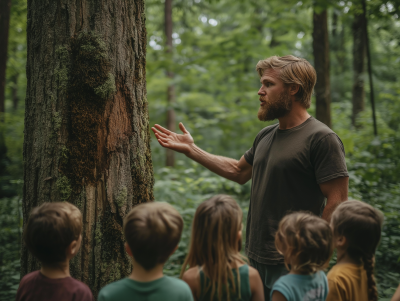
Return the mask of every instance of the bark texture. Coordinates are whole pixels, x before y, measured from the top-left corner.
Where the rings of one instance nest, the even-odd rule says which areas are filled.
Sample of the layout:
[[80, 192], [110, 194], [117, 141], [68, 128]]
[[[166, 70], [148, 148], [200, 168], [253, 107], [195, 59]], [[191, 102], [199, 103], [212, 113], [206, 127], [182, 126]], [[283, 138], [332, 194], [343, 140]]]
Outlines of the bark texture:
[[331, 109], [330, 80], [329, 43], [328, 34], [327, 15], [327, 11], [325, 10], [320, 13], [313, 12], [313, 43], [314, 65], [317, 75], [317, 81], [315, 86], [316, 102], [316, 118], [331, 128]]
[[354, 14], [354, 18], [352, 26], [353, 38], [353, 76], [352, 99], [352, 124], [355, 125], [357, 116], [360, 112], [364, 110], [364, 101], [365, 97], [364, 86], [365, 64], [366, 50], [366, 45], [364, 27], [365, 29], [364, 21], [364, 17], [361, 11], [360, 13]]
[[[173, 27], [172, 12], [172, 0], [165, 0], [165, 23], [166, 45], [166, 52], [170, 57], [170, 61], [172, 64], [172, 53], [173, 49], [172, 36]], [[167, 102], [168, 106], [167, 115], [167, 129], [173, 132], [176, 130], [175, 125], [176, 120], [175, 117], [175, 112], [173, 108], [173, 105], [175, 101], [175, 93], [173, 84], [169, 84], [167, 90]], [[166, 166], [175, 166], [175, 151], [168, 149], [166, 149]], [[172, 71], [169, 68], [166, 73], [169, 79], [172, 80], [174, 76]]]
[[[146, 36], [144, 6], [143, 0], [136, 1], [122, 0], [76, 0], [42, 1], [30, 0], [28, 5], [27, 42], [28, 46], [24, 154], [24, 177], [23, 214], [25, 223], [32, 208], [44, 202], [68, 201], [76, 205], [83, 213], [83, 241], [79, 253], [71, 262], [72, 276], [86, 283], [96, 296], [101, 287], [128, 274], [131, 270], [130, 259], [125, 255], [122, 228], [123, 218], [135, 204], [153, 200], [153, 173], [149, 141], [150, 140], [145, 78], [146, 62]], [[23, 245], [21, 257], [21, 276], [40, 267]]]
[[9, 30], [10, 16], [11, 0], [1, 0], [0, 3], [0, 113], [5, 112], [5, 88], [6, 70], [7, 58], [8, 40]]

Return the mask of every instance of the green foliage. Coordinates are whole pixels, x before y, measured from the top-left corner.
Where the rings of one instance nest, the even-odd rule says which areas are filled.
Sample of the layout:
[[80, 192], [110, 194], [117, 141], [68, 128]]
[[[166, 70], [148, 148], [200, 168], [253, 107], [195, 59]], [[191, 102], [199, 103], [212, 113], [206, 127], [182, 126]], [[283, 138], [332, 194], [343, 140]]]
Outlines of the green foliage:
[[9, 198], [4, 198], [0, 199], [0, 300], [8, 301], [9, 300], [15, 300], [15, 295], [19, 284], [20, 276], [19, 272], [20, 262], [19, 253], [21, 245], [22, 222], [21, 201], [20, 196]]

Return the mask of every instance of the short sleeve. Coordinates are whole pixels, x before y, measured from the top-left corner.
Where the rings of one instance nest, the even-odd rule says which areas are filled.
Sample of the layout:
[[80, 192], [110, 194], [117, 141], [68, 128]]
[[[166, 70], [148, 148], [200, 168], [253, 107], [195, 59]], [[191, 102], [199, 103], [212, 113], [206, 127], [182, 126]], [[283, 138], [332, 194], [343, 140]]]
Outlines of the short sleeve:
[[293, 300], [295, 299], [291, 292], [281, 279], [285, 277], [281, 277], [273, 286], [271, 290], [270, 297], [271, 301], [272, 300], [273, 292], [276, 291], [280, 292], [286, 299], [287, 300]]
[[329, 279], [328, 280], [328, 284], [329, 288], [328, 295], [326, 299], [326, 301], [344, 301], [345, 299], [337, 282], [333, 280]]
[[254, 155], [254, 146], [245, 152], [244, 157], [248, 164], [253, 165]]
[[315, 171], [316, 180], [318, 184], [337, 178], [342, 177], [347, 177], [348, 175], [347, 168], [345, 160], [345, 154], [344, 147], [339, 137], [335, 133], [331, 133], [322, 138], [313, 148], [311, 151], [310, 159]]

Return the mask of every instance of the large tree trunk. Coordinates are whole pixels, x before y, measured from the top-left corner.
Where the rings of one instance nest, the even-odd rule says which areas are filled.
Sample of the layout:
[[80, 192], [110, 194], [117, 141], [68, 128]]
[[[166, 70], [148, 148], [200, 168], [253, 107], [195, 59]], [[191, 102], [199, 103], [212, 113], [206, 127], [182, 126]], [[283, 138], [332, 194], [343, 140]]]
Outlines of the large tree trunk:
[[365, 67], [366, 47], [365, 36], [364, 27], [365, 29], [364, 20], [364, 16], [361, 12], [354, 15], [353, 26], [352, 24], [353, 38], [353, 77], [352, 100], [352, 124], [355, 126], [357, 114], [364, 110], [364, 100], [365, 96], [364, 89], [364, 77]]
[[[8, 38], [9, 32], [10, 14], [11, 0], [1, 0], [0, 3], [0, 114], [5, 111], [5, 90], [6, 68], [7, 60]], [[2, 117], [0, 115], [0, 122]]]
[[[172, 29], [173, 25], [172, 16], [172, 0], [165, 0], [165, 23], [166, 45], [166, 51], [170, 58], [170, 65], [172, 62], [172, 52], [173, 48], [172, 37]], [[169, 83], [167, 90], [167, 102], [168, 106], [167, 115], [167, 127], [170, 131], [175, 132], [175, 112], [173, 108], [173, 105], [175, 101], [175, 93], [173, 83]], [[175, 166], [175, 151], [168, 149], [166, 149], [166, 166]], [[167, 71], [167, 75], [170, 80], [174, 79], [173, 78], [173, 73], [169, 67]]]
[[331, 103], [330, 88], [330, 81], [329, 50], [328, 28], [327, 23], [327, 11], [325, 10], [320, 13], [313, 12], [313, 45], [314, 63], [317, 75], [317, 81], [315, 86], [316, 102], [316, 118], [331, 128], [331, 111], [330, 107]]
[[[149, 126], [145, 79], [146, 61], [146, 36], [144, 6], [144, 1], [114, 0], [93, 1], [85, 0], [61, 0], [57, 1], [28, 1], [27, 44], [28, 48], [27, 65], [27, 88], [25, 121], [23, 214], [25, 223], [32, 208], [44, 202], [68, 201], [76, 205], [83, 213], [83, 241], [79, 254], [72, 260], [71, 267], [72, 276], [86, 283], [96, 296], [101, 287], [128, 274], [131, 270], [130, 261], [125, 253], [122, 226], [123, 218], [135, 204], [153, 200], [153, 174], [149, 140]], [[21, 276], [39, 268], [39, 263], [22, 246], [21, 263]]]

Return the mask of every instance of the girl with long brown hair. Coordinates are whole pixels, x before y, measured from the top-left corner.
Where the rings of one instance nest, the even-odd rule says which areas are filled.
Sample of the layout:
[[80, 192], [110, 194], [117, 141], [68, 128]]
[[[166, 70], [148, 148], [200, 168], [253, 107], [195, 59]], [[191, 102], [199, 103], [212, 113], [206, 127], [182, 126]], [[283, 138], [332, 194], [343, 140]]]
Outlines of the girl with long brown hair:
[[[220, 301], [247, 300], [260, 301], [264, 300], [263, 286], [261, 279], [257, 270], [247, 265], [243, 257], [240, 253], [241, 245], [242, 223], [242, 211], [234, 199], [226, 195], [217, 195], [201, 203], [196, 211], [192, 226], [191, 241], [188, 254], [183, 265], [181, 273], [181, 278], [190, 286], [195, 300]], [[186, 270], [187, 266], [191, 267]]]
[[329, 292], [327, 300], [332, 301], [378, 301], [378, 294], [373, 272], [375, 259], [375, 252], [380, 240], [382, 227], [384, 216], [380, 211], [361, 201], [352, 200], [344, 202], [338, 206], [332, 215], [331, 222], [334, 238], [334, 243], [337, 250], [337, 264], [332, 268], [328, 274]]

